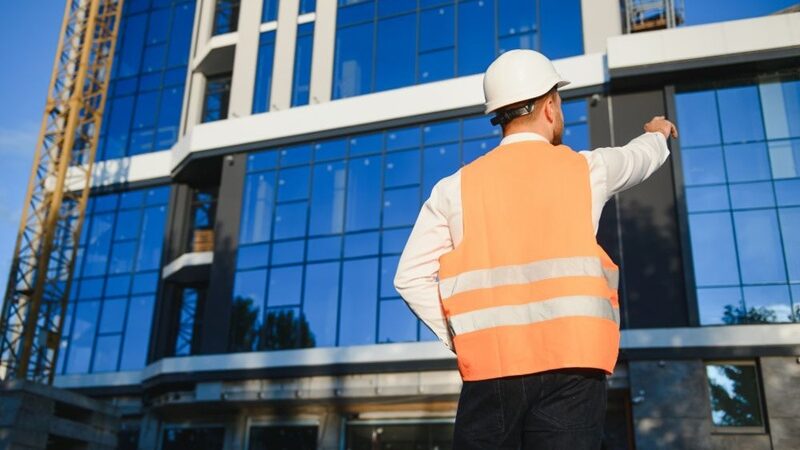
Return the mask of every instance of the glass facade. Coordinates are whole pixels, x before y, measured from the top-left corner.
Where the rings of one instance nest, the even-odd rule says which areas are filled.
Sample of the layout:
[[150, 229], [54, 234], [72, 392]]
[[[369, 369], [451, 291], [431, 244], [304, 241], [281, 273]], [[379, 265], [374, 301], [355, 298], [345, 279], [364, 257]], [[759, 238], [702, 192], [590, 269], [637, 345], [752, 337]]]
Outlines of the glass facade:
[[297, 42], [295, 50], [295, 59], [293, 77], [292, 97], [291, 106], [297, 106], [309, 104], [309, 88], [310, 82], [313, 45], [314, 22], [298, 25], [297, 36]]
[[262, 22], [269, 22], [277, 20], [278, 8], [279, 0], [264, 0], [262, 8]]
[[90, 197], [76, 261], [69, 306], [65, 322], [58, 364], [58, 373], [80, 373], [137, 370], [145, 366], [158, 283], [169, 187], [158, 187]]
[[713, 425], [717, 427], [763, 427], [762, 408], [760, 398], [757, 366], [751, 362], [735, 362], [731, 363], [706, 363], [706, 372], [709, 389], [711, 408], [711, 416]]
[[[421, 326], [392, 286], [398, 260], [420, 208], [436, 182], [499, 144], [500, 129], [491, 126], [486, 115], [394, 129], [249, 154], [244, 190], [232, 316], [231, 352], [287, 348], [322, 347], [429, 340], [436, 339], [426, 327]], [[564, 141], [579, 148], [588, 143], [585, 100], [564, 103], [565, 121], [569, 124]]]
[[97, 160], [106, 160], [155, 151], [168, 149], [177, 141], [192, 32], [195, 6], [195, 0], [150, 1], [138, 1], [125, 2], [118, 40], [97, 152]]
[[764, 16], [774, 13], [797, 4], [797, 0], [762, 0], [758, 1], [744, 0], [685, 0], [684, 4], [685, 18], [683, 25], [695, 25], [741, 19]]
[[202, 118], [202, 122], [206, 122], [227, 119], [230, 94], [232, 75], [228, 73], [207, 78]]
[[175, 343], [173, 353], [176, 356], [184, 356], [196, 353], [197, 340], [201, 323], [198, 316], [203, 307], [203, 300], [205, 296], [205, 289], [201, 289], [193, 287], [184, 287], [179, 294], [180, 311], [178, 316], [177, 331], [175, 335]]
[[360, 0], [339, 0], [334, 67], [333, 98], [337, 99], [482, 72], [497, 55], [508, 50], [522, 48], [539, 50], [554, 59], [583, 54], [582, 20], [579, 0], [394, 0], [390, 1]]
[[276, 35], [274, 30], [269, 32], [261, 33], [259, 40], [258, 62], [257, 63], [252, 112], [255, 113], [267, 112], [270, 108], [270, 98]]
[[314, 12], [316, 8], [316, 0], [300, 0], [299, 13], [299, 14], [303, 14], [307, 13]]
[[233, 32], [237, 32], [240, 6], [240, 0], [216, 0], [212, 34], [215, 35]]
[[798, 320], [797, 307], [800, 302], [800, 81], [792, 79], [680, 92], [676, 97], [685, 196], [698, 305], [701, 324], [722, 324], [788, 322]]

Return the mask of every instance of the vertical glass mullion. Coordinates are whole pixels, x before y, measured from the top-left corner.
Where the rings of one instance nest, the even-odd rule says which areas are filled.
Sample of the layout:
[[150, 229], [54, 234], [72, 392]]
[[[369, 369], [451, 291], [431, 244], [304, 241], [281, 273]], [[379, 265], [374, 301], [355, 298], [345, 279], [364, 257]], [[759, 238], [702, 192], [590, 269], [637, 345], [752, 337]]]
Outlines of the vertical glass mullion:
[[[100, 323], [105, 305], [106, 300], [104, 294], [108, 280], [111, 257], [114, 253], [114, 247], [117, 222], [119, 211], [119, 198], [117, 198], [117, 204], [113, 213], [113, 220], [110, 232], [110, 250], [109, 256], [105, 262], [105, 268], [103, 272], [102, 294], [99, 298], [99, 305], [91, 348], [89, 361], [88, 372], [86, 373], [94, 373], [93, 367], [95, 360], [95, 354], [98, 335], [99, 335]], [[119, 194], [110, 194], [114, 196]]]
[[373, 0], [372, 41], [372, 52], [370, 64], [371, 66], [371, 77], [369, 91], [361, 94], [363, 94], [375, 92], [377, 81], [377, 56], [378, 34], [378, 24], [379, 20], [378, 13], [378, 0]]
[[[261, 315], [261, 328], [256, 341], [258, 351], [263, 347], [264, 326], [266, 325], [267, 311], [269, 304], [269, 291], [270, 281], [273, 273], [272, 266], [272, 255], [274, 251], [275, 218], [276, 218], [278, 206], [278, 193], [279, 191], [278, 182], [282, 168], [282, 156], [279, 152], [273, 175], [273, 198], [272, 202], [273, 206], [270, 219], [269, 254], [267, 260], [267, 266], [265, 282]], [[277, 148], [275, 151], [279, 151]]]
[[350, 154], [351, 136], [346, 136], [346, 146], [344, 158], [344, 168], [345, 166], [343, 193], [344, 196], [343, 207], [342, 228], [339, 234], [341, 238], [340, 239], [339, 274], [337, 300], [336, 333], [334, 341], [336, 346], [339, 346], [340, 338], [342, 304], [343, 282], [344, 269], [345, 247], [344, 243], [346, 231], [346, 220], [348, 208], [347, 204], [349, 199], [348, 190], [349, 186]]
[[377, 268], [376, 299], [375, 328], [374, 343], [379, 343], [380, 331], [380, 323], [381, 305], [382, 301], [381, 294], [383, 279], [382, 275], [383, 265], [382, 247], [383, 241], [385, 201], [386, 157], [386, 149], [387, 133], [382, 133], [382, 147], [379, 155], [381, 172], [380, 173], [380, 190], [381, 188], [378, 230], [378, 245]]
[[[119, 346], [116, 365], [116, 369], [118, 371], [121, 363], [124, 346], [127, 336], [127, 325], [131, 302], [131, 284], [138, 267], [132, 264], [132, 272], [131, 272], [127, 291], [125, 311], [122, 320], [122, 326]], [[142, 236], [142, 228], [144, 225], [144, 214], [146, 205], [144, 200], [138, 207], [140, 217], [137, 236]], [[141, 249], [142, 243], [142, 239], [138, 238], [136, 248], [133, 254], [135, 260]]]
[[[304, 242], [304, 247], [302, 263], [300, 286], [300, 302], [298, 306], [298, 328], [302, 325], [303, 320], [305, 320], [303, 312], [303, 307], [305, 303], [305, 290], [308, 261], [309, 242], [312, 201], [313, 197], [313, 190], [314, 168], [315, 162], [314, 157], [313, 144], [311, 147], [311, 160], [308, 164], [309, 168], [309, 174], [307, 183], [306, 212], [305, 234], [302, 239]], [[298, 330], [297, 337], [298, 341], [295, 344], [299, 349], [302, 341], [302, 333]]]
[[730, 194], [730, 182], [728, 178], [727, 167], [727, 160], [724, 139], [722, 135], [722, 127], [719, 102], [717, 90], [714, 88], [714, 95], [716, 107], [718, 124], [720, 135], [720, 143], [722, 160], [725, 177], [726, 193], [729, 206], [728, 214], [731, 226], [733, 241], [734, 252], [736, 256], [737, 270], [737, 275], [740, 283], [738, 287], [741, 299], [739, 307], [747, 308], [744, 295], [741, 263], [739, 255], [738, 241], [735, 221], [734, 219], [733, 206]]
[[[792, 309], [792, 313], [791, 317], [794, 317], [794, 308], [792, 292], [790, 284], [789, 270], [783, 233], [783, 228], [781, 218], [780, 209], [775, 188], [775, 179], [772, 170], [772, 157], [769, 145], [770, 141], [767, 134], [767, 125], [764, 117], [763, 106], [761, 95], [761, 89], [756, 89], [756, 93], [758, 97], [758, 103], [761, 108], [761, 113], [760, 115], [764, 132], [765, 144], [768, 164], [770, 169], [770, 186], [775, 207], [771, 208], [775, 213], [778, 224], [778, 236], [780, 243], [784, 270], [785, 280], [789, 293], [790, 306]], [[791, 140], [787, 141], [791, 146]]]

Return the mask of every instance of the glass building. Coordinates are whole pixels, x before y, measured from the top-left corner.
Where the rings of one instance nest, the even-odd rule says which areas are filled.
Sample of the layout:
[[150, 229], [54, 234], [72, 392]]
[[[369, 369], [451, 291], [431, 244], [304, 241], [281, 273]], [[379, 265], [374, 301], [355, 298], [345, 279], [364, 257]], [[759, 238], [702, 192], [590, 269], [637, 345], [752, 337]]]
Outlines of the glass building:
[[98, 149], [98, 171], [83, 226], [58, 363], [57, 385], [114, 403], [121, 413], [120, 449], [449, 449], [461, 383], [453, 357], [407, 307], [392, 286], [398, 260], [419, 211], [437, 181], [496, 147], [503, 136], [482, 113], [482, 72], [497, 55], [514, 48], [536, 49], [548, 55], [571, 84], [562, 91], [566, 144], [577, 151], [626, 144], [656, 114], [675, 120], [681, 137], [670, 142], [671, 159], [645, 183], [615, 196], [605, 208], [597, 238], [621, 268], [622, 341], [619, 362], [609, 382], [605, 448], [722, 448], [789, 449], [800, 440], [797, 358], [800, 353], [800, 43], [800, 15], [789, 2], [686, 0], [675, 28], [661, 29], [661, 15], [643, 17], [650, 31], [626, 34], [624, 1], [588, 0], [126, 0]]

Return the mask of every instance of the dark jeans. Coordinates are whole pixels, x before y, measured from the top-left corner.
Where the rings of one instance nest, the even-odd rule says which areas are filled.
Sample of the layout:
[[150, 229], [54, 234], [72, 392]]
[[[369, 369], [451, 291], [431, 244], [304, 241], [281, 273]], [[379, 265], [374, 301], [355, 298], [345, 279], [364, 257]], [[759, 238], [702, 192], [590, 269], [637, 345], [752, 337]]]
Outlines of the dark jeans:
[[459, 400], [454, 433], [454, 450], [486, 449], [533, 450], [543, 449], [554, 450], [567, 449], [571, 450], [600, 449], [602, 440], [607, 398], [605, 372], [593, 369], [562, 369], [529, 375], [477, 381], [464, 382]]

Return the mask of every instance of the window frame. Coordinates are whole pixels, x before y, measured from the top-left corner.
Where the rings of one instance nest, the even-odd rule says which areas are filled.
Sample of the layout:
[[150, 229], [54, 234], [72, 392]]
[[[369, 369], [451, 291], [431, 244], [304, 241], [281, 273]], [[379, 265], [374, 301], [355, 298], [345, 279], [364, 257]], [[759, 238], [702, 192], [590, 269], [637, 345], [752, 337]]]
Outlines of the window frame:
[[[767, 426], [768, 420], [760, 366], [756, 360], [703, 360], [705, 387], [708, 393], [707, 398], [709, 402], [708, 419], [711, 425], [712, 430], [712, 434], [730, 435], [731, 434], [767, 434]], [[755, 390], [758, 397], [758, 406], [762, 422], [762, 426], [726, 426], [716, 425], [713, 420], [712, 415], [710, 384], [707, 372], [708, 366], [720, 366], [722, 365], [728, 365], [753, 367], [755, 376], [756, 388]]]
[[[680, 140], [672, 139], [670, 143], [673, 168], [672, 173], [674, 184], [681, 255], [684, 271], [685, 288], [689, 325], [695, 327], [725, 327], [737, 324], [714, 323], [702, 324], [701, 305], [699, 298], [689, 221], [690, 213], [686, 196], [687, 186], [684, 173], [683, 150]], [[687, 82], [679, 86], [675, 84], [664, 85], [666, 116], [673, 118], [677, 125], [678, 119], [677, 96], [682, 93], [709, 92], [716, 92], [721, 89], [754, 86], [757, 90], [762, 83], [796, 81], [800, 80], [800, 69], [789, 69], [774, 73], [748, 73], [713, 81], [699, 82]], [[800, 323], [798, 314], [800, 302], [793, 299], [792, 286], [798, 285], [790, 279], [785, 245], [782, 244], [781, 253], [787, 275], [785, 285], [789, 292], [789, 305], [794, 315], [794, 321], [780, 321], [756, 324], [760, 325], [774, 325]], [[730, 215], [731, 226], [735, 228], [734, 219], [734, 212], [739, 211], [761, 210], [774, 211], [778, 219], [778, 236], [783, 243], [783, 235], [779, 217], [782, 209], [800, 208], [800, 206], [780, 206], [776, 203], [772, 206], [749, 208], [735, 208], [731, 203], [726, 210]], [[746, 283], [741, 280], [741, 268], [739, 268], [740, 283], [729, 288], [740, 290], [743, 304], [747, 306], [744, 294], [744, 287], [775, 286], [785, 286], [779, 283]], [[799, 138], [795, 137], [769, 139], [765, 128], [763, 140], [757, 141], [747, 141], [748, 144], [763, 143], [769, 149], [769, 142], [789, 142]], [[731, 185], [766, 182], [774, 184], [777, 179], [770, 172], [770, 178], [766, 180], [738, 182], [726, 181], [720, 185], [729, 190]], [[734, 143], [726, 143], [721, 135], [719, 145], [723, 152], [725, 146], [738, 145]], [[739, 266], [738, 245], [734, 232], [734, 245], [737, 249], [737, 266]], [[697, 148], [713, 147], [713, 144], [703, 144]], [[765, 120], [761, 109], [761, 121]], [[694, 214], [705, 213], [697, 210]]]

